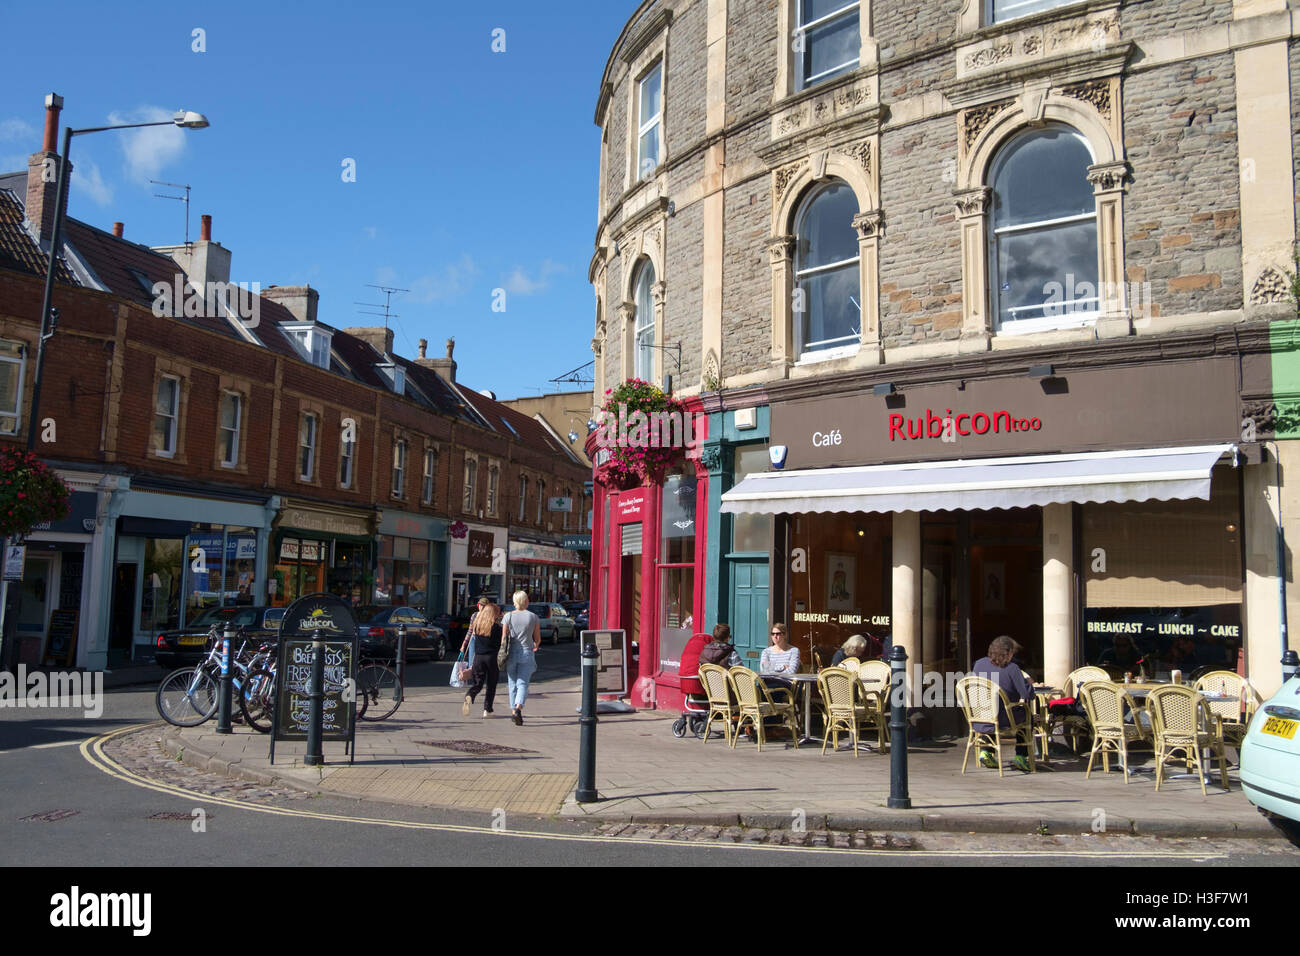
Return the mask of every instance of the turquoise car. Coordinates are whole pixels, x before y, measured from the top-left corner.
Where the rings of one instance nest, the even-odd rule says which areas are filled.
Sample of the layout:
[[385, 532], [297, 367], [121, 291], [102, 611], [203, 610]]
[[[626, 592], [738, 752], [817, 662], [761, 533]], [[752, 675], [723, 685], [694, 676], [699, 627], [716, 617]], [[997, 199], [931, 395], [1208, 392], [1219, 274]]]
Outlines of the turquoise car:
[[1291, 822], [1281, 827], [1293, 834], [1300, 831], [1300, 674], [1287, 681], [1254, 715], [1245, 735], [1240, 757], [1240, 779], [1246, 796], [1257, 807]]

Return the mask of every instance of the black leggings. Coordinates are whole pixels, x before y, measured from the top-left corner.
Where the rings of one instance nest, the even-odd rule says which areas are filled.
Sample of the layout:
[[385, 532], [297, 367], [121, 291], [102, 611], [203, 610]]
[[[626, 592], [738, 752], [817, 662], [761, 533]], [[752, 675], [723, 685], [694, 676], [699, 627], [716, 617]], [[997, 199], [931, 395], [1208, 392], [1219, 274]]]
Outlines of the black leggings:
[[499, 678], [499, 668], [497, 662], [497, 654], [493, 653], [475, 653], [472, 665], [472, 673], [475, 681], [466, 693], [472, 701], [486, 684], [486, 691], [484, 699], [484, 711], [492, 714], [494, 700]]

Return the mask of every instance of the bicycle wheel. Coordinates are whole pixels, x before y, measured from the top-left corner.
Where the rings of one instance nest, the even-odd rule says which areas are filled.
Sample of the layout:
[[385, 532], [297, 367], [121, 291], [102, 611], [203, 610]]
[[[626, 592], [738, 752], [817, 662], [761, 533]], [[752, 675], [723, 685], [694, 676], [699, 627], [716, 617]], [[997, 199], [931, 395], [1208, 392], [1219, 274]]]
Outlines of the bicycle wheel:
[[261, 668], [253, 671], [246, 677], [244, 691], [239, 698], [240, 709], [246, 723], [251, 727], [261, 733], [270, 733], [272, 727], [274, 692], [275, 694], [275, 676], [269, 669]]
[[216, 711], [218, 704], [218, 683], [206, 672], [196, 667], [188, 667], [173, 671], [161, 682], [156, 693], [156, 705], [161, 718], [174, 725], [184, 727], [196, 726], [211, 718]]
[[[358, 718], [366, 720], [382, 720], [392, 715], [400, 705], [400, 692], [402, 685], [395, 671], [387, 665], [373, 663], [362, 667], [357, 673]], [[361, 701], [364, 696], [366, 707], [362, 710]]]

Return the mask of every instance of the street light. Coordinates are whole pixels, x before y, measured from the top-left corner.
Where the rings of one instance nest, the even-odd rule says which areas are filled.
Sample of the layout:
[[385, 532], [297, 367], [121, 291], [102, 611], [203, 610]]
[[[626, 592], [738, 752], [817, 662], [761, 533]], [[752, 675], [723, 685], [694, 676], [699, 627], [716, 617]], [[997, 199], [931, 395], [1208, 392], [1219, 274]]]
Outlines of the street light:
[[[35, 449], [39, 402], [42, 380], [45, 343], [53, 335], [57, 314], [52, 315], [52, 299], [57, 259], [61, 245], [61, 235], [64, 217], [65, 196], [68, 186], [68, 160], [72, 136], [104, 131], [174, 125], [186, 129], [203, 129], [211, 125], [203, 114], [192, 111], [178, 110], [170, 120], [129, 124], [119, 124], [75, 130], [65, 126], [62, 151], [57, 172], [55, 211], [43, 298], [36, 361], [33, 378], [33, 390], [26, 447], [29, 452]], [[57, 99], [59, 106], [62, 101], [56, 94], [51, 94], [51, 101]]]

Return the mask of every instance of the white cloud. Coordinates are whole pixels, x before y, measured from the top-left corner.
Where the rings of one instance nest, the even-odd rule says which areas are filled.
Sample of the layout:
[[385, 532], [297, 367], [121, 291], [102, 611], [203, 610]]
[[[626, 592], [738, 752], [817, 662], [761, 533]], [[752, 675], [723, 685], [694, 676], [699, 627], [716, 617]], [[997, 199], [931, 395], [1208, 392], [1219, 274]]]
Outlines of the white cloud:
[[22, 119], [13, 118], [0, 121], [0, 142], [29, 143], [31, 153], [36, 151], [41, 147], [40, 135], [35, 127]]
[[[158, 178], [166, 167], [178, 159], [185, 152], [187, 132], [177, 127], [168, 125], [119, 132], [128, 177], [141, 184], [148, 184], [148, 180]], [[157, 107], [143, 107], [128, 113], [114, 113], [109, 116], [109, 124], [153, 122], [171, 120], [175, 111]]]
[[83, 160], [79, 163], [72, 163], [73, 169], [70, 185], [71, 189], [85, 196], [100, 206], [108, 206], [113, 200], [113, 188], [106, 182], [98, 165], [88, 160]]
[[397, 277], [397, 272], [392, 266], [382, 266], [376, 270], [375, 279], [377, 285], [389, 285], [395, 281]]
[[470, 255], [464, 254], [458, 261], [449, 264], [437, 271], [423, 275], [411, 282], [410, 294], [413, 301], [424, 304], [453, 298], [465, 291], [473, 277], [478, 274], [478, 270]]
[[511, 294], [525, 296], [531, 295], [545, 290], [549, 287], [549, 279], [551, 275], [563, 273], [567, 270], [564, 266], [549, 259], [542, 262], [536, 279], [531, 278], [521, 267], [516, 266], [504, 281], [504, 288]]
[[372, 240], [376, 238], [378, 230], [376, 226], [363, 226], [362, 231], [363, 235], [368, 239]]

